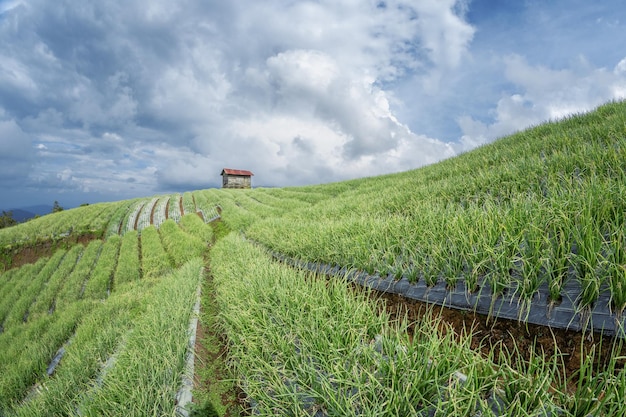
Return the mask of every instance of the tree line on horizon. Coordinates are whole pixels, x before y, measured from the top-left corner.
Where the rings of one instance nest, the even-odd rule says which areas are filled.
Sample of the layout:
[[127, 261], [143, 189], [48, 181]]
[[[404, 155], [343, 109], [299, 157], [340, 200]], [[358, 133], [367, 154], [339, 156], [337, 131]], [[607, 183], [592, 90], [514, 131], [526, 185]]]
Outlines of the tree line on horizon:
[[[18, 224], [18, 221], [14, 219], [12, 210], [7, 211], [3, 210], [0, 216], [0, 229], [10, 227]], [[60, 205], [58, 201], [55, 200], [52, 207], [51, 213], [61, 212], [65, 209]], [[32, 218], [37, 218], [41, 215], [36, 215]], [[31, 220], [30, 218], [25, 221]]]

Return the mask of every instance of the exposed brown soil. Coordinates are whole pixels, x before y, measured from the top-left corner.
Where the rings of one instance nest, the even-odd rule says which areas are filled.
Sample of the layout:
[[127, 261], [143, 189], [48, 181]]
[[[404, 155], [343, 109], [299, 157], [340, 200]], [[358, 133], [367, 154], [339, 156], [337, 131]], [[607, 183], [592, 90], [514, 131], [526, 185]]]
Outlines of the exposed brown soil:
[[136, 230], [138, 229], [138, 224], [140, 215], [139, 215], [143, 209], [145, 205], [145, 204], [139, 209], [138, 214], [135, 219], [134, 226], [133, 225], [135, 231]]
[[150, 215], [150, 224], [153, 225], [154, 223], [154, 214], [156, 210], [157, 204], [155, 204], [157, 203], [153, 204]]
[[[451, 326], [440, 325], [440, 330], [445, 333], [453, 329], [456, 335], [471, 334], [471, 347], [486, 356], [493, 354], [496, 362], [504, 350], [512, 353], [516, 351], [527, 361], [530, 357], [532, 351], [551, 357], [557, 352], [561, 354], [563, 367], [566, 376], [572, 379], [572, 383], [576, 381], [576, 372], [580, 368], [581, 356], [586, 357], [592, 350], [596, 351], [595, 363], [602, 369], [611, 356], [615, 339], [591, 333], [584, 334], [580, 332], [570, 331], [504, 319], [497, 319], [471, 312], [461, 311], [439, 306], [430, 305], [395, 294], [389, 294], [372, 291], [372, 297], [386, 301], [380, 304], [393, 319], [407, 318], [410, 323], [409, 333], [411, 337], [416, 323], [426, 318], [428, 310]], [[626, 360], [620, 359], [617, 364], [620, 369], [624, 367]], [[622, 358], [626, 353], [626, 345], [620, 350]]]
[[59, 248], [71, 246], [77, 243], [85, 245], [91, 241], [100, 237], [99, 235], [91, 233], [77, 235], [72, 235], [56, 240], [51, 240], [20, 246], [11, 250], [6, 254], [10, 260], [9, 262], [10, 268], [16, 268], [31, 263], [35, 263], [40, 257], [49, 257]]
[[196, 203], [194, 194], [192, 192], [192, 199], [194, 207], [194, 209], [197, 213], [198, 211], [197, 205]]

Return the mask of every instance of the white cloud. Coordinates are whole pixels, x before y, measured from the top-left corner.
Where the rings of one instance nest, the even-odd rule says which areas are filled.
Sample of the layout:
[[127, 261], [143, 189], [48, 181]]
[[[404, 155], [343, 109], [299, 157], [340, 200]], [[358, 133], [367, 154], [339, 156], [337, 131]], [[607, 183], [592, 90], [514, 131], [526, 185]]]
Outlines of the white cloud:
[[504, 59], [506, 79], [514, 84], [519, 92], [503, 96], [498, 102], [496, 108], [492, 110], [493, 122], [488, 123], [479, 121], [467, 116], [460, 116], [457, 121], [463, 133], [458, 149], [463, 151], [527, 127], [549, 120], [557, 120], [572, 114], [588, 111], [608, 100], [618, 100], [626, 98], [626, 71], [621, 70], [624, 60], [617, 64], [613, 71], [609, 71], [604, 68], [594, 68], [581, 57], [577, 67], [562, 69], [553, 69], [538, 65], [530, 65], [522, 56], [512, 55]]
[[3, 0], [5, 1], [0, 1], [0, 14], [2, 14], [7, 12], [23, 4], [23, 0]]
[[626, 73], [626, 57], [620, 61], [615, 67], [614, 72], [616, 74]]
[[[69, 189], [148, 195], [158, 191], [218, 185], [222, 167], [253, 169], [257, 184], [278, 186], [317, 183], [415, 168], [540, 121], [591, 107], [609, 99], [626, 96], [626, 59], [605, 68], [581, 60], [559, 67], [527, 55], [528, 50], [486, 53], [497, 43], [483, 44], [479, 55], [473, 48], [481, 28], [467, 20], [474, 3], [466, 0], [378, 1], [331, 0], [202, 2], [197, 0], [157, 1], [31, 0], [25, 3], [0, 0], [0, 83], [0, 132], [13, 132], [9, 146], [24, 157], [6, 161], [8, 171], [25, 176], [24, 188], [61, 187]], [[462, 131], [463, 137], [459, 145], [448, 144]]]

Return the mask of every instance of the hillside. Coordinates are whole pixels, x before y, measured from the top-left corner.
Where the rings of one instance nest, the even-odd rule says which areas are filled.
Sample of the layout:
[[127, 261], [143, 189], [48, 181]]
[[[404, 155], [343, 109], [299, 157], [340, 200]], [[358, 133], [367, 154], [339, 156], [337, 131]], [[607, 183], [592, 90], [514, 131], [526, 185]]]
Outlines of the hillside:
[[[178, 403], [193, 346], [188, 329], [200, 287], [203, 301], [201, 327], [220, 329], [230, 371], [222, 369], [225, 380], [235, 380], [251, 414], [336, 415], [623, 415], [626, 381], [621, 350], [626, 292], [626, 101], [607, 104], [592, 112], [537, 126], [449, 160], [408, 172], [316, 186], [244, 190], [206, 190], [97, 204], [59, 212], [0, 231], [0, 339], [0, 415], [39, 415], [50, 409], [62, 414], [99, 415], [110, 407], [125, 415], [170, 414], [183, 411]], [[537, 351], [518, 353], [490, 345], [479, 353], [470, 346], [471, 336], [428, 314], [416, 324], [395, 321], [385, 312], [381, 299], [348, 286], [356, 282], [439, 304], [505, 317], [586, 331], [590, 341], [571, 337], [577, 365], [573, 374], [565, 373], [564, 358], [558, 352], [548, 357]], [[238, 414], [217, 399], [205, 385], [195, 395], [221, 415]], [[593, 330], [619, 335], [614, 350], [595, 346]]]

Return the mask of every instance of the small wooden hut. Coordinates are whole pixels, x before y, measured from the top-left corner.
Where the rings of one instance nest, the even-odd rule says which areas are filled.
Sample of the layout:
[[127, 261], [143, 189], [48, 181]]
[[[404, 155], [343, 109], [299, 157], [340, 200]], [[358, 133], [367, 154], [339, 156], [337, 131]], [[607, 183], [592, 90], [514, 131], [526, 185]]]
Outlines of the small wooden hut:
[[251, 177], [253, 174], [251, 171], [225, 168], [221, 171], [221, 175], [223, 178], [222, 184], [222, 188], [231, 188], [238, 189], [251, 188]]

